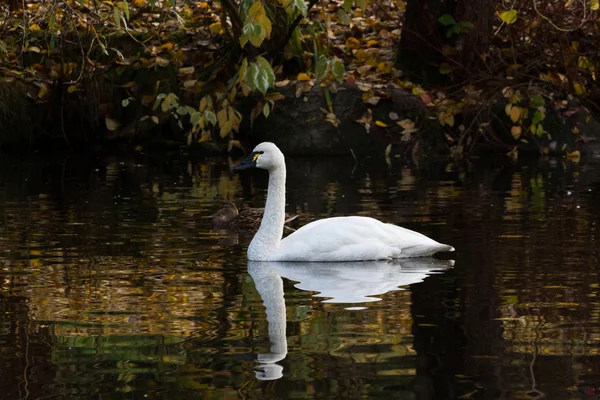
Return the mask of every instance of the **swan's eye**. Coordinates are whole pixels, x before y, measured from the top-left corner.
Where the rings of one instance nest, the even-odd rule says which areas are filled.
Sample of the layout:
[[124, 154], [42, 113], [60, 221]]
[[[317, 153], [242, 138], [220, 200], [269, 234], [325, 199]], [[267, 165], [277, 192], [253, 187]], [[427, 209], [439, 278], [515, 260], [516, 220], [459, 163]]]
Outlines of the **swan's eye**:
[[253, 162], [256, 162], [257, 158], [258, 160], [259, 155], [263, 154], [265, 152], [263, 151], [258, 151], [260, 152], [255, 152], [253, 158]]

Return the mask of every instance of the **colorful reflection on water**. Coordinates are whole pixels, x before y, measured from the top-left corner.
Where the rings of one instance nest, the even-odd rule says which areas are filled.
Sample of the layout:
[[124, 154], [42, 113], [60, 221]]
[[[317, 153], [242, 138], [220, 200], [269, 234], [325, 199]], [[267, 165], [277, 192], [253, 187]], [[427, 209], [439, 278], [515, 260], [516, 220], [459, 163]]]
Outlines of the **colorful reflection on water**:
[[541, 159], [510, 164], [507, 160], [480, 160], [464, 166], [442, 165], [419, 170], [406, 166], [372, 162], [354, 166], [354, 159], [288, 159], [288, 211], [300, 214], [296, 226], [329, 215], [368, 215], [414, 229], [457, 247], [457, 252], [437, 259], [405, 260], [395, 263], [330, 264], [248, 263], [244, 251], [253, 234], [215, 231], [209, 217], [226, 199], [262, 207], [266, 183], [265, 173], [231, 175], [225, 160], [188, 161], [183, 157], [154, 158], [145, 156], [90, 159], [74, 157], [7, 156], [0, 158], [0, 369], [2, 398], [155, 398], [256, 399], [311, 398], [326, 399], [383, 398], [451, 399], [456, 398], [577, 398], [600, 395], [600, 268], [597, 223], [600, 218], [600, 165]]

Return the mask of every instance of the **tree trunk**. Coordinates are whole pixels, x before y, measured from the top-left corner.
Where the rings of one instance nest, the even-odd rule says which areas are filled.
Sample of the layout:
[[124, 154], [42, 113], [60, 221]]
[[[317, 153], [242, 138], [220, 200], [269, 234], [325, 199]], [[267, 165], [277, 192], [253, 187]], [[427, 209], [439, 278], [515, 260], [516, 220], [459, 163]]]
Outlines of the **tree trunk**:
[[[405, 18], [397, 61], [397, 65], [404, 70], [414, 79], [418, 79], [426, 83], [442, 83], [445, 78], [439, 71], [440, 65], [446, 61], [454, 69], [462, 69], [466, 73], [468, 67], [472, 65], [474, 61], [481, 59], [479, 55], [487, 48], [492, 32], [495, 5], [498, 0], [408, 0], [406, 8]], [[439, 18], [446, 14], [453, 16], [457, 23], [464, 22], [471, 22], [474, 27], [459, 34], [453, 34], [448, 37], [447, 33], [451, 26], [445, 26], [440, 23]], [[443, 50], [444, 45], [449, 45], [459, 50], [451, 59]]]
[[494, 13], [498, 0], [465, 0], [457, 2], [456, 11], [456, 21], [469, 21], [475, 26], [467, 33], [461, 36], [462, 44], [462, 49], [461, 56], [459, 60], [463, 66], [467, 71], [474, 67], [480, 67], [483, 63], [481, 56], [489, 47], [493, 33]]

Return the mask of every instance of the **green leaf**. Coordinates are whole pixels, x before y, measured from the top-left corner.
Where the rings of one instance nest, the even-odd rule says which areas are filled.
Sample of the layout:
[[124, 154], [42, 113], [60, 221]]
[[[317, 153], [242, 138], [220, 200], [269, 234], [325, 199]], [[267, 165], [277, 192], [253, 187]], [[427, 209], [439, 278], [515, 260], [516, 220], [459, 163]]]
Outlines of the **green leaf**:
[[118, 30], [122, 29], [121, 28], [121, 23], [120, 18], [121, 20], [121, 14], [120, 10], [116, 7], [114, 7], [113, 10], [114, 16], [114, 20]]
[[127, 107], [130, 101], [127, 97], [126, 99], [123, 99], [122, 102], [122, 107], [125, 107], [123, 108]]
[[343, 4], [343, 8], [345, 11], [349, 11], [354, 3], [354, 1], [352, 0], [344, 0]]
[[544, 132], [543, 126], [540, 124], [538, 125], [537, 126], [536, 135], [538, 136], [542, 136]]
[[123, 5], [126, 18], [129, 22], [130, 16], [130, 14], [127, 0], [123, 0]]
[[262, 43], [266, 37], [266, 33], [260, 25], [252, 23], [247, 23], [243, 28], [242, 34], [240, 38], [240, 44], [243, 48], [248, 41], [255, 47], [259, 47]]
[[263, 109], [263, 113], [265, 117], [265, 118], [269, 118], [268, 117], [270, 113], [270, 107], [268, 103], [264, 105]]
[[444, 62], [440, 65], [439, 70], [439, 72], [442, 74], [449, 74], [451, 71], [452, 73], [452, 68], [449, 63]]
[[328, 62], [326, 58], [320, 58], [317, 62], [315, 67], [315, 71], [316, 79], [320, 80], [324, 78], [327, 72], [327, 66]]
[[[305, 17], [306, 17], [308, 9], [306, 4], [304, 0], [293, 0], [294, 7]], [[357, 4], [359, 1], [360, 0], [357, 0]], [[365, 0], [365, 4], [366, 2], [366, 0]]]
[[267, 71], [263, 68], [259, 67], [257, 76], [256, 81], [256, 87], [261, 93], [265, 94], [269, 87], [270, 87], [269, 80], [269, 76]]
[[206, 112], [205, 110], [205, 116], [206, 118], [212, 125], [216, 125], [217, 123], [217, 119], [215, 114], [214, 113], [214, 112], [207, 110]]
[[517, 10], [513, 9], [499, 14], [500, 19], [503, 21], [508, 24], [512, 24], [516, 22], [517, 16]]
[[177, 114], [182, 116], [187, 114], [188, 112], [186, 108], [182, 106], [179, 106], [177, 109]]
[[454, 25], [456, 24], [456, 20], [455, 19], [452, 15], [448, 14], [443, 14], [438, 20], [441, 24], [445, 26]]
[[190, 122], [191, 122], [193, 126], [197, 126], [199, 123], [201, 118], [201, 114], [198, 112], [194, 112], [190, 117]]
[[259, 66], [255, 63], [251, 63], [248, 68], [246, 83], [247, 83], [249, 87], [252, 91], [256, 90], [259, 70]]
[[542, 96], [538, 95], [535, 95], [530, 98], [530, 102], [531, 106], [537, 108], [537, 107], [541, 107], [545, 105], [545, 102]]
[[335, 78], [339, 81], [343, 79], [345, 71], [343, 63], [339, 60], [333, 60], [332, 63], [332, 71]]
[[272, 68], [270, 64], [264, 57], [260, 56], [259, 55], [256, 59], [257, 64], [261, 67], [261, 71], [262, 71], [267, 75], [267, 79], [268, 87], [272, 87], [275, 81], [275, 75]]
[[362, 10], [365, 11], [367, 7], [367, 0], [355, 0], [355, 4]]

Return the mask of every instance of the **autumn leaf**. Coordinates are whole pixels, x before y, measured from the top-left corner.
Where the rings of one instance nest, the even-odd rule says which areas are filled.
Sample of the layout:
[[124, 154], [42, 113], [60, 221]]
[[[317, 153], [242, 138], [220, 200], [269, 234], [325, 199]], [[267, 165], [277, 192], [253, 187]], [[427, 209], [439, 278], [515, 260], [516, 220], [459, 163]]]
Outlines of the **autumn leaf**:
[[452, 67], [447, 63], [445, 62], [440, 65], [439, 70], [441, 74], [449, 74], [451, 71], [452, 73]]
[[512, 24], [516, 21], [517, 17], [517, 10], [513, 9], [512, 10], [506, 11], [499, 14], [499, 18], [504, 22], [508, 24]]
[[375, 122], [376, 126], [383, 127], [388, 127], [388, 125], [381, 121], [378, 120]]
[[567, 159], [570, 161], [577, 163], [580, 161], [580, 157], [581, 155], [579, 150], [578, 150], [571, 152], [567, 153]]
[[358, 49], [360, 46], [360, 41], [357, 39], [353, 37], [351, 37], [347, 39], [345, 44], [347, 49]]
[[382, 62], [377, 65], [377, 67], [378, 71], [382, 73], [390, 73], [392, 70], [392, 63], [390, 62]]
[[511, 128], [511, 134], [513, 138], [513, 139], [518, 140], [521, 135], [522, 131], [522, 127], [516, 125]]
[[516, 123], [519, 119], [520, 115], [520, 111], [519, 107], [512, 107], [509, 115], [513, 123]]
[[109, 117], [105, 117], [105, 122], [106, 128], [110, 131], [114, 131], [118, 129], [120, 125], [120, 123], [116, 120]]
[[211, 33], [216, 34], [221, 34], [222, 32], [222, 26], [221, 22], [216, 22], [208, 26]]
[[297, 77], [297, 80], [302, 82], [305, 81], [309, 81], [312, 79], [305, 73], [299, 73]]

